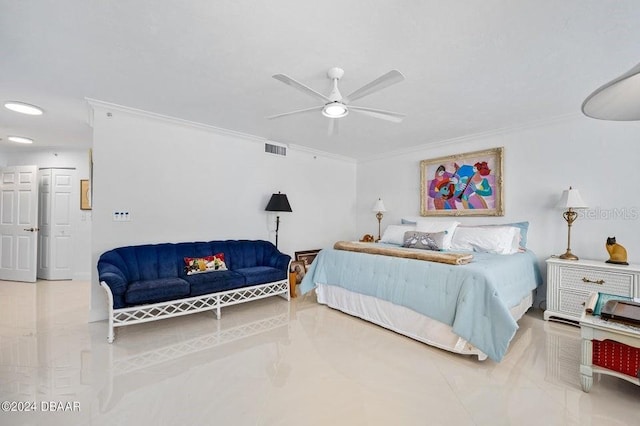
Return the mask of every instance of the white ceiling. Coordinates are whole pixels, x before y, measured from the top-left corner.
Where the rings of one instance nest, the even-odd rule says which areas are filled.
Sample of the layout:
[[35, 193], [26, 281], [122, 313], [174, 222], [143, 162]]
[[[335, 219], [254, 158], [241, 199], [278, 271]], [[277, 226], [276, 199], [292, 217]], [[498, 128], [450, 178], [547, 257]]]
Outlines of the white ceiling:
[[[92, 143], [85, 97], [94, 99], [360, 159], [418, 145], [529, 123], [567, 114], [579, 114], [582, 101], [592, 91], [640, 62], [640, 0], [421, 0], [285, 0], [187, 0], [89, 1], [85, 0], [31, 1], [0, 0], [0, 101], [20, 100], [44, 107], [46, 114], [40, 117], [24, 117], [0, 107], [0, 149], [30, 149], [67, 146], [88, 147]], [[327, 95], [331, 87], [325, 71], [336, 65], [346, 70], [339, 86], [345, 95], [392, 69], [399, 69], [407, 80], [356, 102], [360, 105], [408, 114], [400, 125], [352, 113], [340, 121], [339, 136], [327, 136], [328, 120], [319, 113], [266, 120], [266, 116], [317, 105], [315, 100], [270, 77], [282, 72]], [[10, 134], [35, 138], [37, 143], [27, 148], [11, 144], [5, 139]]]

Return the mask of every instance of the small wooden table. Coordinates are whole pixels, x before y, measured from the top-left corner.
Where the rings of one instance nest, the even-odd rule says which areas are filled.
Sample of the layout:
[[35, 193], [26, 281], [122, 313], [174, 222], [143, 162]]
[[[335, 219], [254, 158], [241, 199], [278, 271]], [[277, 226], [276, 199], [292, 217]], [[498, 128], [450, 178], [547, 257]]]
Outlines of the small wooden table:
[[594, 316], [583, 312], [580, 322], [582, 342], [581, 360], [580, 371], [582, 388], [584, 392], [589, 392], [593, 383], [593, 373], [605, 374], [618, 377], [640, 386], [640, 378], [630, 376], [614, 370], [599, 366], [593, 364], [593, 340], [603, 341], [604, 340], [611, 340], [629, 346], [636, 348], [640, 348], [640, 327], [633, 327], [602, 319], [598, 316]]
[[296, 290], [297, 278], [297, 274], [294, 272], [290, 272], [289, 275], [290, 296], [290, 297], [294, 299], [297, 295]]

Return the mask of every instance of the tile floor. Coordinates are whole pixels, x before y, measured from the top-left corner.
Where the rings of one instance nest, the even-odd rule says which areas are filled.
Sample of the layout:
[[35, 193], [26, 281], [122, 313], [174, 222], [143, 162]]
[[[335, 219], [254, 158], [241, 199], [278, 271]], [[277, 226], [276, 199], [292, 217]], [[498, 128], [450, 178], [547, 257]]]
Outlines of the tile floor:
[[0, 412], [0, 425], [475, 425], [640, 425], [640, 387], [610, 376], [596, 377], [591, 393], [581, 392], [579, 374], [580, 338], [577, 327], [544, 321], [540, 311], [532, 310], [523, 318], [506, 358], [499, 364], [444, 352], [317, 304], [312, 294], [296, 298], [290, 304], [278, 296], [223, 309], [220, 322], [210, 312], [117, 329], [115, 344], [106, 343], [106, 322], [88, 323], [89, 283], [73, 281], [50, 282], [42, 281], [35, 284], [0, 282], [0, 401], [35, 404], [36, 412]]

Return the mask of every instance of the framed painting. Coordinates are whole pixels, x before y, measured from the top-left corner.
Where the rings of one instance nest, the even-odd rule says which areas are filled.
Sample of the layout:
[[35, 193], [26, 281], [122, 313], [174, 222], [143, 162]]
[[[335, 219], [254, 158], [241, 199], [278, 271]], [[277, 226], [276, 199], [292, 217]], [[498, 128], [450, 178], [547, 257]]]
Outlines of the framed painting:
[[488, 216], [504, 216], [503, 199], [503, 147], [420, 161], [421, 216], [463, 216], [467, 215]]
[[304, 262], [307, 270], [313, 261], [320, 251], [319, 249], [317, 250], [311, 250], [295, 252], [295, 260]]
[[91, 210], [91, 194], [90, 181], [86, 179], [82, 179], [80, 182], [80, 210]]
[[296, 278], [296, 284], [301, 284], [302, 281], [305, 275], [307, 270], [307, 265], [303, 262], [305, 261], [292, 261], [291, 264], [290, 268], [290, 272], [295, 274]]

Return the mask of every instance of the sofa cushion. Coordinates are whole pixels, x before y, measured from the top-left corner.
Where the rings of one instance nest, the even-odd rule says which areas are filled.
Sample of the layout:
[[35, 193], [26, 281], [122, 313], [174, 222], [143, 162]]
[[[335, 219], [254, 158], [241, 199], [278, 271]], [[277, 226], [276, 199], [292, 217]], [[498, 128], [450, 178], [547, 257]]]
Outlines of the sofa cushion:
[[238, 288], [245, 286], [245, 277], [237, 272], [227, 270], [225, 271], [219, 271], [212, 273], [198, 274], [186, 276], [183, 279], [189, 283], [190, 287], [190, 295], [195, 296]]
[[129, 305], [136, 305], [160, 302], [189, 296], [190, 287], [188, 282], [180, 278], [159, 278], [151, 280], [134, 281], [130, 283], [125, 294], [125, 302]]
[[281, 280], [287, 279], [287, 272], [285, 271], [267, 266], [257, 266], [238, 269], [235, 272], [242, 274], [245, 278], [248, 286], [261, 284]]

